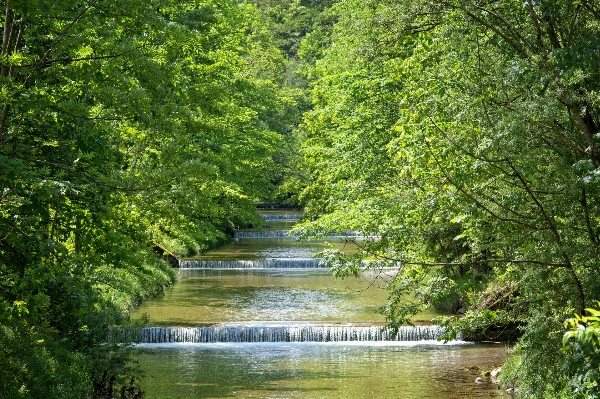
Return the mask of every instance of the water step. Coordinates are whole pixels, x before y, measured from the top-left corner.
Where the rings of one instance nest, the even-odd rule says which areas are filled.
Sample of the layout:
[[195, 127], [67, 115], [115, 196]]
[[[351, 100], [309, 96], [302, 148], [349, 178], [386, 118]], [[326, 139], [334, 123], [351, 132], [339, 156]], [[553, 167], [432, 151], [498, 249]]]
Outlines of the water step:
[[258, 325], [236, 326], [184, 327], [147, 327], [142, 330], [140, 337], [142, 343], [222, 343], [227, 342], [231, 343], [292, 342], [329, 342], [374, 341], [414, 341], [435, 340], [443, 334], [444, 328], [437, 326], [406, 326], [400, 327], [398, 335], [393, 339], [389, 331], [379, 326], [332, 326], [298, 325], [272, 326]]
[[291, 221], [297, 221], [301, 219], [302, 215], [300, 214], [260, 214], [260, 216], [264, 218], [267, 221], [279, 221], [277, 220], [284, 221], [288, 220]]
[[[179, 260], [179, 269], [265, 269], [269, 268], [278, 269], [314, 269], [318, 268], [329, 269], [329, 267], [322, 264], [322, 258], [269, 258], [260, 260]], [[398, 262], [380, 262], [373, 266], [373, 260], [361, 260], [361, 267], [375, 269], [386, 269], [395, 270], [402, 265]]]
[[273, 230], [269, 231], [238, 231], [234, 232], [234, 238], [287, 238], [298, 237], [299, 234], [294, 235], [290, 235], [290, 230]]
[[255, 269], [268, 268], [320, 268], [321, 259], [315, 258], [268, 258], [270, 259], [256, 260], [183, 260], [179, 262], [179, 268], [216, 269], [248, 269], [257, 268]]
[[[288, 238], [299, 237], [298, 233], [291, 235], [291, 230], [271, 230], [269, 231], [238, 231], [234, 232], [234, 238]], [[332, 238], [357, 237], [362, 237], [361, 233], [348, 231], [343, 234], [336, 233], [332, 233], [326, 236]], [[372, 238], [376, 238], [376, 236], [372, 236]]]

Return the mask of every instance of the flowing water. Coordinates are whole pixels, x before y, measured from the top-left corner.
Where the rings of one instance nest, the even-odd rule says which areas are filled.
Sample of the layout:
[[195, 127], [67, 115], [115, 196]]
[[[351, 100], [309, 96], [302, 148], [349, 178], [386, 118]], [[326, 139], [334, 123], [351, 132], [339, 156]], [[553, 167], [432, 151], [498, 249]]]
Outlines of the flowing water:
[[237, 239], [228, 244], [224, 245], [216, 250], [188, 259], [188, 261], [199, 261], [204, 260], [208, 261], [221, 260], [254, 260], [277, 259], [288, 259], [292, 258], [301, 259], [312, 259], [317, 253], [326, 249], [333, 248], [338, 249], [350, 254], [356, 253], [357, 249], [355, 245], [338, 238], [333, 238], [329, 240], [308, 241], [298, 241], [292, 237], [272, 237], [274, 238], [262, 239], [258, 238], [250, 239]]
[[494, 398], [508, 397], [488, 380], [476, 385], [475, 380], [483, 370], [490, 370], [502, 364], [506, 349], [501, 345], [479, 345], [458, 341], [444, 345], [435, 340], [443, 331], [429, 322], [436, 312], [426, 312], [414, 318], [416, 327], [401, 328], [397, 336], [391, 336], [385, 328], [385, 318], [375, 311], [387, 300], [386, 284], [394, 277], [395, 269], [365, 272], [357, 279], [335, 280], [313, 255], [331, 246], [350, 253], [358, 249], [340, 237], [330, 237], [327, 241], [299, 242], [279, 232], [287, 230], [301, 217], [301, 213], [263, 212], [268, 225], [263, 231], [276, 232], [275, 237], [244, 236], [227, 245], [198, 257], [181, 262], [180, 279], [164, 296], [143, 303], [133, 314], [134, 318], [146, 314], [154, 326], [144, 329], [135, 353], [146, 376], [142, 382], [148, 399], [191, 398], [409, 398]]
[[[381, 274], [366, 273], [359, 279], [335, 280], [327, 270], [296, 269], [286, 269], [241, 269], [227, 270], [203, 269], [184, 269], [180, 271], [181, 279], [163, 296], [144, 303], [134, 312], [133, 316], [138, 317], [146, 313], [156, 325], [192, 326], [231, 322], [275, 322], [358, 323], [383, 324], [386, 319], [375, 311], [387, 300], [386, 283], [394, 272], [389, 270]], [[432, 312], [420, 315], [414, 322], [427, 322], [437, 314]]]
[[509, 398], [489, 382], [475, 385], [474, 381], [482, 370], [491, 369], [503, 361], [504, 347], [465, 344], [443, 345], [429, 342], [418, 344], [381, 345], [302, 343], [230, 344], [199, 344], [141, 345], [138, 358], [146, 374], [144, 385], [149, 399], [214, 398], [271, 398], [372, 399], [401, 398], [411, 399], [432, 398], [448, 399], [469, 398]]

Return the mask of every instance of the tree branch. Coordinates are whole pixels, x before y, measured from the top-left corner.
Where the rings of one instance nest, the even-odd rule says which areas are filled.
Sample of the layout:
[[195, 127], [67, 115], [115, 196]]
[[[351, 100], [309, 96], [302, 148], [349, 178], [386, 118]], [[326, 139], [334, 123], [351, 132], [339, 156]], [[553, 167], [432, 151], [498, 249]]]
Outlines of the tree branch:
[[16, 65], [12, 67], [16, 68], [38, 67], [50, 65], [56, 63], [70, 63], [80, 61], [96, 60], [107, 59], [115, 58], [123, 56], [125, 54], [113, 54], [115, 55], [98, 56], [94, 56], [78, 58], [73, 58], [69, 57], [58, 59], [53, 59], [47, 60], [42, 63], [39, 62], [30, 64]]
[[585, 295], [582, 287], [581, 282], [576, 274], [573, 266], [565, 249], [560, 235], [552, 219], [535, 195], [530, 189], [526, 181], [520, 173], [509, 160], [509, 165], [514, 172], [516, 177], [522, 182], [523, 188], [534, 202], [540, 211], [543, 217], [555, 238], [555, 241], [562, 256], [565, 262], [566, 267], [572, 279], [576, 289], [579, 303], [579, 311], [580, 315], [585, 315]]
[[34, 73], [43, 65], [50, 54], [54, 49], [59, 42], [63, 39], [66, 34], [83, 16], [86, 12], [96, 4], [100, 0], [93, 0], [82, 10], [75, 17], [63, 30], [59, 36], [44, 54], [38, 62], [33, 68], [25, 80], [23, 85], [26, 85], [31, 79]]

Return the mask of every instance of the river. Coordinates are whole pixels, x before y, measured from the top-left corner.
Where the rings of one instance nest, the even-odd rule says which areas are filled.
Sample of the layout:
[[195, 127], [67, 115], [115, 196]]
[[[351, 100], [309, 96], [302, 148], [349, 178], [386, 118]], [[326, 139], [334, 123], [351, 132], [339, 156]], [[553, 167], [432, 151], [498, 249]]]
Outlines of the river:
[[148, 399], [227, 398], [408, 398], [500, 398], [509, 397], [486, 377], [480, 384], [474, 381], [483, 373], [501, 365], [506, 355], [506, 346], [499, 344], [477, 344], [461, 341], [444, 344], [434, 339], [442, 332], [433, 326], [426, 326], [436, 313], [432, 311], [419, 315], [412, 321], [419, 326], [406, 329], [394, 340], [382, 330], [385, 320], [376, 310], [387, 299], [386, 284], [394, 275], [394, 269], [364, 273], [358, 279], [336, 280], [313, 259], [314, 254], [330, 245], [349, 252], [356, 251], [355, 247], [338, 238], [307, 243], [281, 237], [283, 231], [294, 223], [299, 213], [270, 212], [269, 226], [259, 235], [246, 234], [228, 245], [181, 263], [180, 280], [163, 296], [143, 303], [133, 314], [134, 318], [146, 313], [155, 327], [144, 330], [143, 343], [136, 346], [136, 358], [145, 374], [142, 385]]

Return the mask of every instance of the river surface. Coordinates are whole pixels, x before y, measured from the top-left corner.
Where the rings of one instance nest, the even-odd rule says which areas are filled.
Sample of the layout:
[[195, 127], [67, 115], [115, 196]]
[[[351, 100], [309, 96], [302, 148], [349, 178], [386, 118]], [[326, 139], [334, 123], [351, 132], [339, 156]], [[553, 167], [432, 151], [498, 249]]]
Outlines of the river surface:
[[[411, 341], [365, 341], [338, 342], [279, 342], [143, 343], [136, 346], [136, 357], [145, 376], [141, 382], [147, 399], [230, 398], [346, 398], [409, 399], [432, 398], [510, 398], [487, 379], [482, 383], [475, 383], [476, 377], [504, 363], [506, 347], [499, 344], [482, 345], [457, 341], [446, 344], [431, 340]], [[386, 285], [394, 275], [394, 269], [365, 273], [356, 279], [335, 280], [327, 270], [319, 269], [311, 258], [320, 251], [331, 246], [351, 253], [357, 250], [356, 246], [341, 239], [312, 242], [299, 242], [292, 238], [241, 238], [225, 246], [190, 260], [205, 262], [202, 269], [180, 269], [180, 280], [161, 297], [147, 301], [133, 312], [134, 319], [148, 314], [152, 325], [168, 327], [216, 328], [239, 325], [241, 329], [256, 325], [313, 326], [384, 326], [385, 319], [376, 310], [387, 300]], [[291, 226], [296, 220], [273, 220], [263, 231], [276, 231]], [[417, 324], [427, 324], [437, 314], [431, 310], [412, 319]], [[276, 260], [284, 261], [285, 269], [265, 267]], [[288, 217], [293, 219], [300, 214], [294, 213]], [[274, 215], [288, 213], [269, 212]]]
[[[134, 318], [146, 313], [155, 325], [170, 325], [189, 326], [215, 323], [251, 321], [307, 321], [319, 323], [328, 322], [385, 323], [384, 317], [377, 312], [377, 308], [386, 303], [388, 294], [384, 287], [395, 272], [391, 270], [380, 273], [366, 273], [359, 278], [336, 280], [327, 270], [309, 270], [265, 269], [236, 270], [182, 269], [179, 281], [162, 297], [143, 303], [133, 314]], [[438, 314], [432, 311], [420, 315], [413, 320], [417, 323], [426, 323]]]
[[506, 349], [500, 345], [449, 344], [428, 343], [369, 344], [307, 343], [226, 344], [191, 344], [141, 345], [138, 355], [141, 367], [147, 373], [142, 383], [149, 399], [214, 398], [269, 398], [376, 399], [399, 398], [410, 399], [433, 398], [445, 399], [474, 398], [510, 398], [489, 381], [479, 384], [473, 382], [483, 370], [490, 370], [502, 364]]

